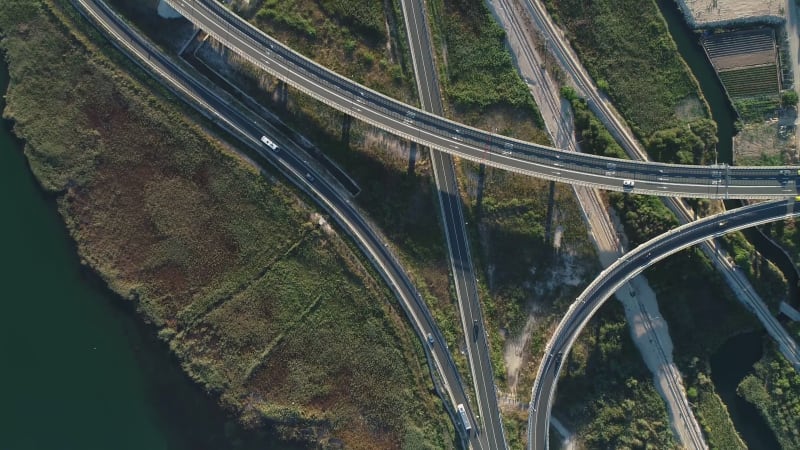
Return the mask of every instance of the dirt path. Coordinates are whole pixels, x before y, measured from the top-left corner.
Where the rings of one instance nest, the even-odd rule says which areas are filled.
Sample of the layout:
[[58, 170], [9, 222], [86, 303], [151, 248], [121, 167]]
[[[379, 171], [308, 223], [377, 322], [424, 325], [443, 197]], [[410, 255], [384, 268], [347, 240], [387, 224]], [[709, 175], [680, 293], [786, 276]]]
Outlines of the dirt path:
[[523, 330], [518, 336], [509, 337], [506, 342], [504, 349], [504, 361], [507, 373], [507, 382], [509, 390], [507, 396], [514, 402], [518, 402], [516, 388], [517, 388], [519, 372], [524, 362], [524, 350], [530, 336], [535, 320], [534, 315], [529, 315]]

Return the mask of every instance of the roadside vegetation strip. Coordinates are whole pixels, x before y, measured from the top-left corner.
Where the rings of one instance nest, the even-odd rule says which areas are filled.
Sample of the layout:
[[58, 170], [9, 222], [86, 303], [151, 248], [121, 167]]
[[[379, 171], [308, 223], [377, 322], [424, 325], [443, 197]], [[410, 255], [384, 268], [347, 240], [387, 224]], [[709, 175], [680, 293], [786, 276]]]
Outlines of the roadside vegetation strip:
[[[684, 120], [677, 111], [682, 103], [687, 101], [702, 102], [698, 86], [685, 63], [681, 59], [654, 0], [624, 0], [620, 1], [598, 0], [588, 4], [580, 0], [553, 1], [545, 0], [545, 5], [552, 16], [566, 31], [581, 60], [600, 88], [608, 93], [617, 107], [638, 136], [646, 139], [655, 131], [680, 125]], [[703, 104], [704, 117], [708, 114]]]
[[[512, 133], [512, 123], [520, 124], [519, 115], [533, 121], [532, 125], [540, 131], [537, 142], [543, 142], [547, 139], [541, 130], [543, 124], [529, 91], [514, 67], [510, 54], [504, 44], [505, 33], [491, 15], [484, 3], [474, 0], [434, 0], [429, 3], [430, 16], [439, 58], [437, 66], [442, 74], [440, 80], [444, 89], [444, 95], [454, 111], [446, 115], [486, 129], [497, 127], [501, 134]], [[491, 125], [480, 121], [480, 114], [500, 112], [510, 119], [517, 116], [516, 120], [500, 121]], [[534, 136], [517, 137], [533, 140]]]
[[743, 272], [758, 294], [769, 308], [773, 315], [778, 315], [781, 301], [786, 298], [788, 287], [787, 280], [783, 274], [776, 266], [757, 251], [755, 247], [745, 236], [742, 232], [728, 233], [719, 240], [737, 266], [736, 270]]
[[[100, 273], [116, 292], [137, 302], [140, 311], [161, 330], [159, 336], [170, 341], [187, 370], [216, 362], [193, 359], [190, 354], [179, 352], [174, 319], [178, 310], [192, 300], [196, 290], [249, 279], [262, 267], [263, 248], [278, 247], [275, 240], [296, 233], [311, 212], [292, 191], [262, 178], [256, 171], [206, 139], [198, 127], [186, 121], [183, 115], [117, 69], [104, 57], [81, 46], [80, 24], [54, 22], [72, 7], [67, 4], [11, 0], [0, 5], [0, 25], [11, 77], [6, 115], [16, 120], [15, 132], [27, 141], [26, 152], [37, 179], [57, 197], [59, 208], [85, 262]], [[357, 410], [364, 425], [348, 429], [345, 438], [364, 446], [390, 440], [398, 444], [408, 436], [428, 436], [424, 439], [436, 448], [448, 442], [447, 423], [426, 389], [414, 342], [396, 312], [386, 303], [387, 293], [363, 289], [369, 275], [344, 261], [358, 261], [336, 235], [329, 235], [310, 251], [322, 270], [337, 275], [349, 294], [329, 315], [338, 318], [337, 328], [359, 327], [368, 320], [371, 334], [356, 336], [353, 346], [365, 354], [381, 353], [384, 363], [378, 370], [360, 372], [362, 398], [341, 397], [342, 392], [329, 394], [338, 408], [328, 410], [325, 423], [335, 424], [331, 430], [336, 435]], [[317, 356], [298, 351], [292, 358], [322, 377], [335, 376]], [[221, 401], [241, 414], [246, 413], [245, 396], [228, 395], [231, 387], [220, 384]], [[228, 338], [248, 342], [273, 323], [262, 322], [260, 327]], [[349, 350], [335, 355], [341, 367], [362, 363]], [[398, 402], [401, 412], [388, 421], [384, 410], [364, 401], [382, 405]], [[193, 372], [204, 385], [213, 383], [214, 370]], [[317, 278], [314, 273], [296, 272], [296, 282]], [[286, 406], [303, 415], [303, 408], [313, 409], [313, 403]], [[266, 409], [272, 404], [250, 398], [247, 402]], [[389, 431], [376, 437], [369, 425]], [[219, 348], [220, 341], [208, 341], [205, 349]], [[305, 329], [307, 340], [316, 335], [317, 328]], [[268, 306], [257, 298], [252, 300], [255, 308]], [[286, 422], [285, 434], [299, 422]], [[256, 414], [253, 424], [262, 423]]]
[[444, 79], [446, 95], [458, 108], [476, 107], [482, 109], [492, 105], [505, 105], [514, 108], [526, 108], [534, 112], [535, 106], [528, 90], [514, 69], [511, 57], [503, 43], [505, 33], [491, 16], [483, 3], [469, 0], [443, 0], [445, 5], [444, 30], [448, 54], [445, 68], [447, 75]]
[[416, 98], [411, 80], [411, 70], [407, 57], [408, 45], [399, 43], [399, 38], [405, 36], [401, 16], [397, 17], [397, 0], [384, 1], [358, 0], [354, 1], [334, 0], [266, 0], [252, 20], [253, 24], [305, 56], [332, 70], [380, 92], [403, 101], [411, 102]]

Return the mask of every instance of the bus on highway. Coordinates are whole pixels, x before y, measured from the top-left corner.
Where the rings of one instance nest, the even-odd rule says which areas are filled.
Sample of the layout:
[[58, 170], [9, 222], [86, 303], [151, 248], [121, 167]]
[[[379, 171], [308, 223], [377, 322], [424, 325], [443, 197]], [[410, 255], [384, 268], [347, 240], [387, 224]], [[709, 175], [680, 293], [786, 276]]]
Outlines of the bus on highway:
[[465, 431], [469, 434], [472, 428], [470, 422], [463, 404], [458, 404], [457, 406], [458, 412], [465, 430]]

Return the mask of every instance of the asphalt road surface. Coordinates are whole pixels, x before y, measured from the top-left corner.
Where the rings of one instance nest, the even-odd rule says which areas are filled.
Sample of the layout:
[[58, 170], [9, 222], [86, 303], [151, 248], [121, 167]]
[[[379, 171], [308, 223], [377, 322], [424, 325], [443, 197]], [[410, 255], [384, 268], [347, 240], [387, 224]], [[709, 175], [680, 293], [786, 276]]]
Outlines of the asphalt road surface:
[[[475, 390], [478, 415], [471, 410], [469, 414], [473, 429], [468, 437], [471, 447], [478, 449], [502, 449], [506, 448], [488, 345], [474, 271], [453, 159], [452, 155], [433, 149], [431, 154], [441, 213], [444, 225], [449, 256], [466, 344], [467, 354]], [[440, 115], [444, 113], [430, 38], [430, 30], [425, 12], [425, 6], [421, 0], [402, 0], [401, 5], [403, 10], [418, 90], [422, 109]], [[479, 324], [479, 333], [474, 335], [475, 323]]]

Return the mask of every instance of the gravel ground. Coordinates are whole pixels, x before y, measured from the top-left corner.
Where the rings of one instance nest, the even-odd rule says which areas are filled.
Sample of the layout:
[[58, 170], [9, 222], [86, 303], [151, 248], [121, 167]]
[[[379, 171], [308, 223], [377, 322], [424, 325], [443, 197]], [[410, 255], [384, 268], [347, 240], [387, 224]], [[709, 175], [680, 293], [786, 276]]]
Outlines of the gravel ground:
[[757, 22], [780, 23], [784, 21], [785, 13], [785, 0], [677, 0], [691, 27], [698, 28], [707, 28], [734, 23], [740, 24]]

